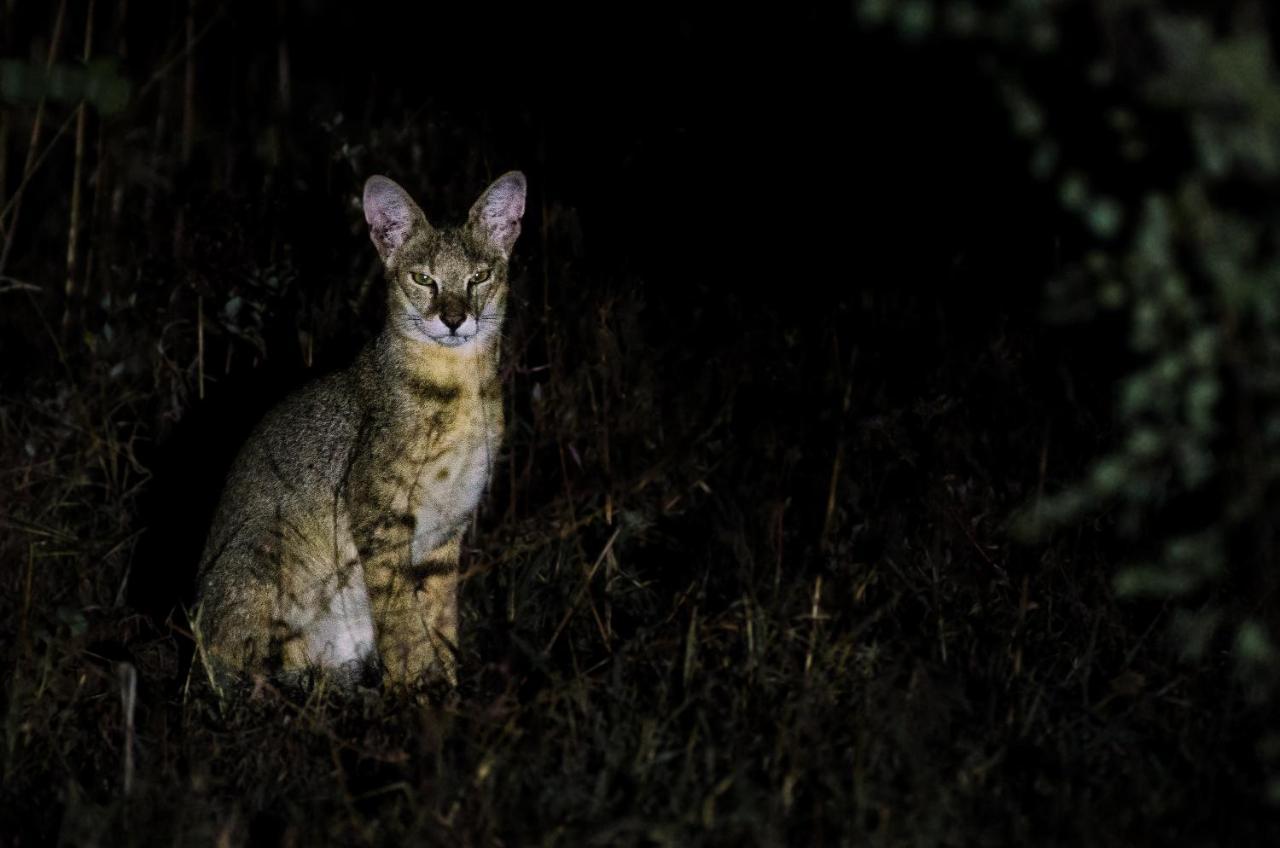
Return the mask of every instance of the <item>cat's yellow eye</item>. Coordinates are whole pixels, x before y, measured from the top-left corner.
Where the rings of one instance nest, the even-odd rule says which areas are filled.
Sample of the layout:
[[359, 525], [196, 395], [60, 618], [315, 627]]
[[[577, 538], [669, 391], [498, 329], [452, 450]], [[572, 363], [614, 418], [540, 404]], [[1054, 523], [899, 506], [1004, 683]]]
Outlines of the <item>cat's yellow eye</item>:
[[479, 285], [489, 280], [491, 276], [491, 269], [484, 269], [473, 274], [469, 281], [469, 285]]
[[434, 280], [426, 273], [416, 272], [410, 272], [411, 279], [417, 284], [429, 288], [433, 295], [438, 291], [438, 287]]

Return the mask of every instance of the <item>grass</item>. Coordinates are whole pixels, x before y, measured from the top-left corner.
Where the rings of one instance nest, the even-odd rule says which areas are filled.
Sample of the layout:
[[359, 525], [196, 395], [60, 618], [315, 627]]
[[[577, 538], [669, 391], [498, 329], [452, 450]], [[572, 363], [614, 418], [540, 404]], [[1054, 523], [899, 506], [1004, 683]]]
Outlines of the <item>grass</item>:
[[[936, 90], [933, 70], [865, 106], [923, 102], [911, 115], [974, 113], [993, 126], [935, 156], [930, 133], [910, 123], [895, 172], [881, 164], [898, 142], [873, 139], [857, 201], [891, 223], [860, 230], [857, 250], [805, 260], [844, 220], [742, 231], [736, 216], [707, 213], [697, 151], [729, 157], [689, 103], [688, 138], [619, 106], [579, 133], [568, 116], [515, 110], [500, 120], [409, 103], [404, 91], [344, 122], [261, 108], [253, 72], [226, 63], [237, 14], [212, 25], [198, 62], [119, 23], [149, 81], [133, 112], [89, 134], [90, 170], [83, 311], [63, 329], [64, 186], [74, 163], [52, 156], [26, 191], [60, 213], [25, 218], [0, 302], [0, 648], [5, 658], [0, 844], [731, 844], [738, 845], [1269, 844], [1280, 830], [1253, 747], [1268, 723], [1218, 656], [1182, 663], [1163, 635], [1172, 611], [1155, 602], [1117, 604], [1109, 586], [1124, 555], [1104, 513], [1034, 546], [1010, 541], [1009, 516], [1078, 476], [1111, 437], [1111, 379], [1121, 371], [1122, 333], [1100, 319], [1085, 332], [1048, 326], [1038, 316], [1056, 240], [981, 97]], [[294, 384], [345, 362], [379, 322], [380, 279], [352, 201], [372, 168], [429, 189], [427, 215], [455, 212], [508, 160], [529, 171], [535, 194], [517, 256], [504, 365], [508, 431], [498, 473], [464, 549], [461, 687], [429, 703], [400, 702], [371, 691], [286, 693], [259, 679], [239, 701], [210, 692], [186, 620], [193, 571], [225, 468], [255, 419]], [[761, 297], [721, 246], [768, 237], [784, 244], [792, 276]], [[802, 187], [831, 162], [794, 145], [795, 170], [764, 211], [803, 216]], [[282, 68], [306, 42], [261, 38], [244, 49]], [[192, 90], [162, 69], [187, 69], [231, 92]], [[943, 185], [922, 211], [901, 186]], [[322, 100], [297, 61], [294, 98]], [[150, 151], [124, 142], [155, 130]], [[660, 189], [690, 185], [675, 201]]]
[[[515, 306], [506, 379], [512, 422], [502, 466], [465, 552], [463, 686], [432, 706], [322, 690], [292, 697], [259, 680], [249, 699], [223, 703], [204, 685], [180, 608], [130, 584], [165, 569], [190, 575], [192, 546], [155, 527], [148, 488], [193, 487], [177, 509], [208, 510], [191, 456], [149, 464], [144, 410], [195, 402], [193, 361], [176, 369], [185, 391], [127, 392], [100, 366], [35, 380], [3, 406], [5, 636], [13, 654], [6, 703], [3, 830], [24, 841], [139, 843], [217, 841], [614, 844], [797, 843], [945, 844], [1199, 842], [1260, 837], [1273, 823], [1250, 793], [1241, 702], [1216, 669], [1179, 667], [1157, 636], [1161, 611], [1118, 607], [1110, 596], [1111, 557], [1102, 535], [1084, 528], [1036, 548], [1014, 548], [1001, 530], [1008, 513], [1084, 458], [1096, 421], [1085, 412], [1063, 413], [1059, 384], [1039, 380], [1068, 350], [993, 323], [948, 336], [952, 319], [886, 291], [864, 296], [865, 312], [833, 316], [801, 347], [782, 333], [714, 338], [697, 350], [666, 344], [654, 328], [704, 320], [645, 300], [643, 283], [623, 278], [598, 286], [577, 310]], [[535, 290], [539, 254], [558, 250], [552, 232], [525, 263], [524, 291]], [[750, 325], [762, 307], [728, 297], [718, 307]], [[891, 369], [909, 338], [948, 338]], [[152, 530], [166, 541], [158, 553], [137, 544]], [[161, 362], [134, 379], [170, 379]], [[177, 338], [193, 351], [189, 323]]]

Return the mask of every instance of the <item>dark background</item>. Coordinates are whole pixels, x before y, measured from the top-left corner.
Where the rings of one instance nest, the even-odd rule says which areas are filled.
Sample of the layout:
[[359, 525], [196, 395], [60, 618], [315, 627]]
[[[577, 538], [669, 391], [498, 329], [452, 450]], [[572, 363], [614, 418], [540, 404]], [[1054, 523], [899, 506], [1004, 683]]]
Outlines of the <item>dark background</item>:
[[[463, 4], [131, 2], [95, 5], [93, 55], [113, 57], [130, 95], [118, 113], [88, 110], [77, 288], [64, 293], [76, 126], [57, 139], [27, 184], [0, 305], [4, 637], [12, 663], [1, 827], [15, 841], [105, 841], [430, 842], [973, 844], [1257, 840], [1276, 829], [1256, 752], [1266, 724], [1216, 661], [1185, 665], [1161, 638], [1168, 604], [1115, 601], [1110, 579], [1130, 549], [1110, 532], [1107, 512], [1026, 545], [1010, 540], [1010, 516], [1080, 476], [1115, 437], [1115, 379], [1132, 363], [1121, 316], [1053, 294], [1054, 279], [1098, 243], [1028, 166], [1031, 152], [1000, 97], [1011, 73], [1053, 103], [1048, 133], [1125, 204], [1172, 179], [1189, 158], [1181, 123], [1136, 104], [1122, 85], [1090, 82], [1091, 61], [1140, 61], [1142, 44], [1098, 38], [1085, 11], [1061, 14], [1062, 50], [1034, 54], [980, 31], [967, 40], [866, 25], [846, 3], [763, 8], [669, 5], [467, 11]], [[383, 172], [411, 190], [433, 222], [458, 221], [489, 180], [513, 167], [529, 175], [530, 200], [514, 262], [506, 366], [508, 447], [465, 554], [463, 686], [429, 706], [324, 692], [298, 697], [259, 681], [252, 698], [225, 703], [205, 686], [185, 617], [196, 560], [227, 463], [262, 412], [300, 382], [346, 363], [380, 322], [381, 279], [357, 202], [364, 178]], [[8, 0], [0, 24], [2, 56], [43, 65], [59, 4]], [[1141, 163], [1121, 163], [1105, 139], [1114, 104], [1132, 107], [1160, 144]], [[4, 98], [6, 201], [23, 169], [36, 99]], [[80, 56], [88, 5], [67, 2], [59, 61]], [[42, 149], [79, 98], [47, 102]]]

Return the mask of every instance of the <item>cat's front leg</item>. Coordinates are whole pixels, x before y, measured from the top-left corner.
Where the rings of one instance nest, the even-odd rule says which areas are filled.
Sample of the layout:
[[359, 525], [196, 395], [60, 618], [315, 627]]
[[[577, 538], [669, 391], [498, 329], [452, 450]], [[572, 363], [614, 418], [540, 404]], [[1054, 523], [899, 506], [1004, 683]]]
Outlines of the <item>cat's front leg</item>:
[[457, 586], [460, 545], [458, 536], [429, 552], [416, 564], [410, 558], [412, 528], [398, 522], [396, 527], [384, 522], [376, 540], [364, 553], [364, 571], [372, 609], [378, 650], [382, 664], [384, 685], [390, 689], [411, 688], [436, 682], [456, 685], [457, 605]]
[[411, 568], [416, 583], [414, 597], [421, 615], [422, 628], [430, 648], [430, 656], [425, 667], [416, 670], [426, 682], [445, 682], [452, 686], [457, 684], [458, 616], [458, 591], [460, 548], [460, 536], [456, 536], [432, 551]]

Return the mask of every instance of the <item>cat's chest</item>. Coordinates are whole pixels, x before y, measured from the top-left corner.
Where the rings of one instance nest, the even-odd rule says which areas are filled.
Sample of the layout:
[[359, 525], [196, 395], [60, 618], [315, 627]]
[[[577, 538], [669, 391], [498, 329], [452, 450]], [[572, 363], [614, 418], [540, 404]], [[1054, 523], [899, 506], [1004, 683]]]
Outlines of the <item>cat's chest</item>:
[[415, 474], [409, 506], [415, 518], [412, 555], [415, 562], [447, 541], [463, 527], [478, 505], [487, 485], [499, 445], [501, 406], [475, 397], [458, 400], [433, 426], [438, 428]]

